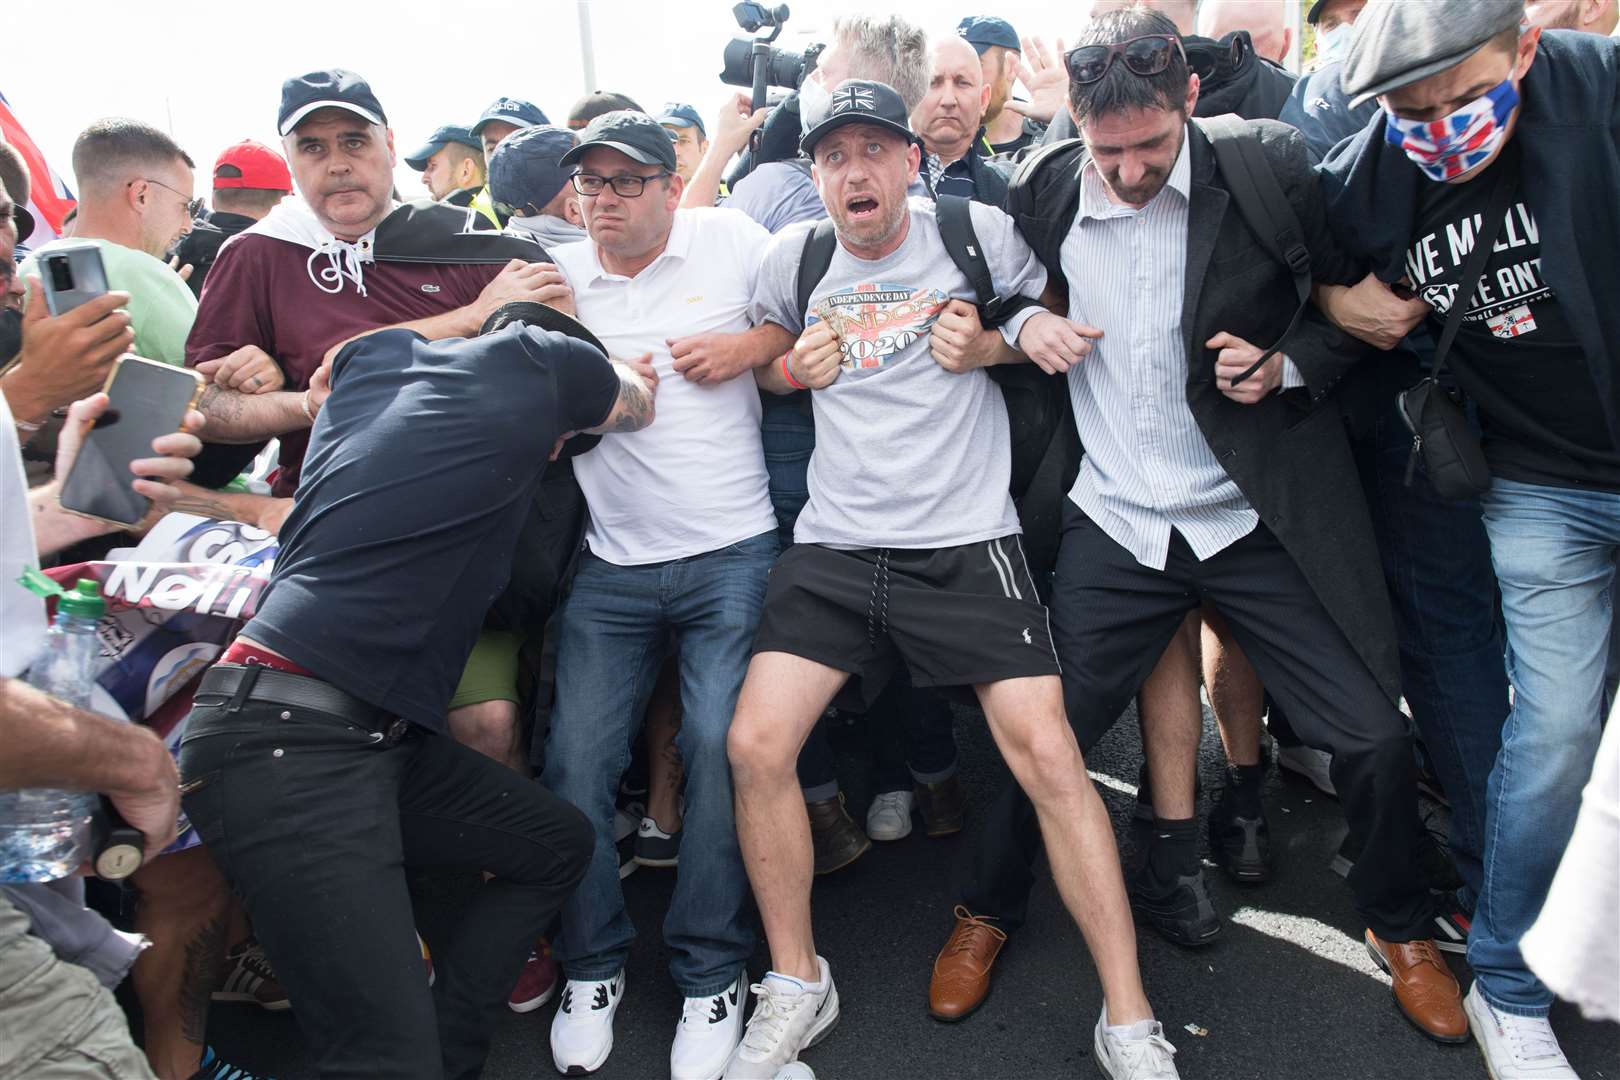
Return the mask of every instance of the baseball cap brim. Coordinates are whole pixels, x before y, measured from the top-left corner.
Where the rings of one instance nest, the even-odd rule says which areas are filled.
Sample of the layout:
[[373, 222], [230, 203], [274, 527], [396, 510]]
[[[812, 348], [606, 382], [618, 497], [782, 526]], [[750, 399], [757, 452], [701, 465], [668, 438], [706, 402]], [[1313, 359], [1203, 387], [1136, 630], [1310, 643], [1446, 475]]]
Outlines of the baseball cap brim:
[[431, 157], [448, 144], [444, 142], [434, 142], [421, 147], [412, 154], [403, 158], [406, 164], [415, 171], [424, 172]]
[[480, 137], [483, 131], [489, 124], [497, 122], [509, 124], [518, 129], [522, 129], [538, 125], [507, 113], [483, 116], [469, 129], [471, 134], [475, 137]]
[[279, 125], [278, 134], [285, 136], [292, 132], [301, 121], [312, 113], [325, 108], [337, 108], [358, 116], [372, 124], [382, 125], [386, 123], [382, 116], [348, 102], [332, 100], [309, 102], [290, 113]]
[[672, 167], [669, 161], [625, 143], [611, 140], [604, 140], [578, 144], [559, 158], [559, 165], [564, 166], [578, 164], [587, 151], [603, 148], [614, 150], [641, 164], [662, 166], [668, 168]]
[[899, 135], [908, 142], [918, 141], [915, 135], [907, 126], [869, 112], [845, 111], [831, 115], [805, 134], [800, 145], [801, 151], [808, 156], [813, 156], [813, 149], [826, 135], [842, 126], [853, 124], [864, 124], [886, 129]]
[[16, 241], [20, 243], [27, 240], [34, 230], [36, 221], [30, 211], [20, 204], [13, 204], [13, 220], [16, 233]]

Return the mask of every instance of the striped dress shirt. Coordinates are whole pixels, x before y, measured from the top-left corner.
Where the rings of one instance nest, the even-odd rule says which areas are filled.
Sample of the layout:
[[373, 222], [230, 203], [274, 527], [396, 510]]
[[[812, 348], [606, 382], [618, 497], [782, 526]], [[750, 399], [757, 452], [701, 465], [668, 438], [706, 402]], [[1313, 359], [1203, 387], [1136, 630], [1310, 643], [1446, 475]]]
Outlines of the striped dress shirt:
[[[1161, 570], [1165, 568], [1172, 530], [1179, 531], [1200, 561], [1211, 557], [1253, 531], [1259, 515], [1217, 461], [1187, 404], [1188, 363], [1182, 332], [1190, 179], [1188, 147], [1185, 139], [1166, 186], [1140, 210], [1110, 202], [1095, 166], [1088, 158], [1081, 177], [1080, 210], [1060, 250], [1061, 266], [1070, 285], [1069, 317], [1104, 331], [1091, 353], [1068, 372], [1071, 401], [1085, 453], [1078, 477], [1069, 495], [1085, 514], [1143, 565]], [[1284, 360], [1284, 386], [1302, 384], [1293, 364]]]

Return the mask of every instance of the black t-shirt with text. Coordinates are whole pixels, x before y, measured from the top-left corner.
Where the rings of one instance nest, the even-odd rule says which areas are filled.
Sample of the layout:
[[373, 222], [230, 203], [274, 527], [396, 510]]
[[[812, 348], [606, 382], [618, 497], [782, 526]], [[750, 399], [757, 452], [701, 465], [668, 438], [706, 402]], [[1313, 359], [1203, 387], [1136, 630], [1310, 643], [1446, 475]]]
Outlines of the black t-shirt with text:
[[557, 438], [604, 423], [618, 397], [618, 376], [600, 351], [559, 333], [515, 325], [483, 337], [432, 342], [409, 330], [385, 330], [360, 339], [341, 351], [332, 368], [332, 393], [318, 415], [268, 591], [244, 633], [359, 699], [435, 731], [445, 731], [447, 707], [490, 606], [509, 580], [514, 549]]
[[[1620, 491], [1620, 461], [1585, 357], [1562, 306], [1546, 282], [1536, 221], [1521, 191], [1517, 193], [1499, 230], [1480, 283], [1469, 300], [1447, 361], [1462, 388], [1478, 405], [1487, 459], [1493, 475], [1520, 482]], [[1520, 167], [1516, 155], [1504, 154], [1479, 176], [1461, 184], [1425, 183], [1418, 220], [1420, 232], [1406, 253], [1406, 274], [1419, 295], [1431, 305], [1430, 328], [1437, 341], [1461, 286], [1460, 278], [1490, 198], [1496, 169]]]

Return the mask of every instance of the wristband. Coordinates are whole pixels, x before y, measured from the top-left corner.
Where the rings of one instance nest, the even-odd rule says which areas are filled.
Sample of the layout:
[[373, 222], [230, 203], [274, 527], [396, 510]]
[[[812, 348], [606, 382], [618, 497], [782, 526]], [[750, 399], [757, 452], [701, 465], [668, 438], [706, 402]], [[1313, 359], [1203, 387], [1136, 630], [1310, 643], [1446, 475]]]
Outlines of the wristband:
[[806, 390], [810, 389], [807, 385], [800, 382], [794, 375], [791, 370], [790, 364], [791, 350], [781, 356], [781, 365], [784, 376], [790, 387], [799, 390]]

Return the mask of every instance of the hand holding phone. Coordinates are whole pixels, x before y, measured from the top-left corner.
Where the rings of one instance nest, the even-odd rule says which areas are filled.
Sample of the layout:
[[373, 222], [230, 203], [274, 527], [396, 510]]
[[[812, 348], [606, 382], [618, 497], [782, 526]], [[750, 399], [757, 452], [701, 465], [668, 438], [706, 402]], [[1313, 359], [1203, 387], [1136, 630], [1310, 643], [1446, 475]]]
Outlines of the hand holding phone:
[[107, 280], [99, 246], [89, 241], [74, 241], [70, 240], [52, 246], [37, 257], [48, 310], [52, 316], [60, 316], [109, 292]]

